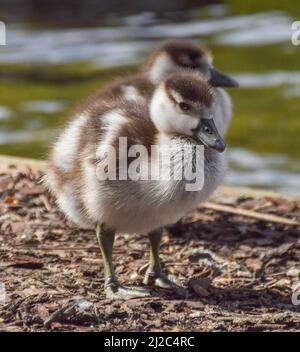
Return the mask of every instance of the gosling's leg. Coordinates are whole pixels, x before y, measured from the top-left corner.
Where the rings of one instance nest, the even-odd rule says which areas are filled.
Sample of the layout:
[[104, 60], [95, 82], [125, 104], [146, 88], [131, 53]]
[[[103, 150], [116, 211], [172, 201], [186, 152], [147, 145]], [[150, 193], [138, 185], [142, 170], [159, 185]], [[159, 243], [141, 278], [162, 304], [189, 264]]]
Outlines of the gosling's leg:
[[185, 296], [186, 292], [183, 287], [170, 280], [162, 271], [160, 261], [159, 255], [159, 251], [163, 230], [159, 229], [152, 232], [148, 234], [150, 242], [150, 258], [149, 265], [144, 278], [143, 283], [146, 285], [154, 285], [161, 288], [170, 289], [174, 290], [179, 294]]
[[112, 252], [114, 241], [115, 236], [115, 232], [109, 229], [102, 224], [98, 224], [96, 228], [96, 235], [103, 259], [104, 264], [105, 278], [105, 290], [107, 298], [112, 299], [127, 299], [141, 297], [149, 296], [151, 294], [143, 288], [139, 289], [132, 289], [124, 287], [120, 284], [116, 276], [113, 265], [112, 258]]

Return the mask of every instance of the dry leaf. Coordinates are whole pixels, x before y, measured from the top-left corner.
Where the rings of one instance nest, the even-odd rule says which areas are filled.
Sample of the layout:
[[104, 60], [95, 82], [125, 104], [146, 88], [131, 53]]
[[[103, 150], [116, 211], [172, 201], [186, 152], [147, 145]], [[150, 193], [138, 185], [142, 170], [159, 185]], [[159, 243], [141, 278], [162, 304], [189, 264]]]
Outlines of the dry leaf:
[[26, 195], [39, 195], [45, 192], [45, 188], [43, 186], [39, 185], [36, 185], [32, 186], [24, 186], [20, 188], [19, 192]]
[[261, 260], [257, 259], [248, 258], [245, 262], [246, 265], [248, 269], [255, 272], [261, 270], [263, 266], [263, 262]]
[[37, 307], [37, 311], [39, 316], [43, 321], [47, 319], [49, 316], [50, 315], [48, 310], [44, 305], [38, 304]]
[[198, 296], [203, 297], [207, 297], [210, 295], [208, 290], [211, 284], [211, 282], [209, 279], [205, 278], [201, 278], [199, 279], [194, 279], [190, 280], [189, 284], [189, 288], [193, 290]]

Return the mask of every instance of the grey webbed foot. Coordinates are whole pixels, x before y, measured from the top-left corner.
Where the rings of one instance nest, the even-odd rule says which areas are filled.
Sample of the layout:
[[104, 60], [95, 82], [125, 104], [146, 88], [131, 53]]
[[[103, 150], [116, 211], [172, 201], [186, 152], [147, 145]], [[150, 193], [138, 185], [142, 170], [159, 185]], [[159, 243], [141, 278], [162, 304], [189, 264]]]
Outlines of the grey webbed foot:
[[109, 299], [118, 300], [118, 299], [122, 300], [126, 300], [136, 298], [141, 298], [150, 296], [150, 292], [144, 288], [140, 287], [125, 287], [118, 283], [112, 283], [114, 284], [110, 284], [105, 287], [106, 297]]
[[148, 270], [145, 275], [143, 282], [146, 285], [150, 285], [165, 289], [172, 290], [182, 297], [186, 296], [187, 292], [184, 288], [184, 287], [168, 278], [168, 276], [162, 273], [163, 272], [157, 273]]

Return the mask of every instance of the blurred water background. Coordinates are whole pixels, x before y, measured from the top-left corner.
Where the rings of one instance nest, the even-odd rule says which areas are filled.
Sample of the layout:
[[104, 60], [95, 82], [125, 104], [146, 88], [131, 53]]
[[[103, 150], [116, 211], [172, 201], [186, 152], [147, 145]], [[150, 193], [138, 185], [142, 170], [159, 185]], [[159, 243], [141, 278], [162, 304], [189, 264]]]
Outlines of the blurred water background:
[[209, 47], [213, 52], [215, 66], [237, 78], [241, 88], [230, 90], [234, 105], [234, 119], [227, 137], [229, 168], [226, 183], [231, 185], [246, 186], [277, 190], [294, 195], [300, 195], [300, 48], [291, 44], [292, 22], [300, 18], [300, 1], [273, 1], [241, 0], [217, 1], [169, 0], [150, 1], [54, 0], [1, 0], [0, 20], [5, 22], [7, 27], [7, 46], [0, 46], [0, 154], [5, 154], [39, 158], [45, 157], [51, 141], [72, 110], [80, 101], [113, 78], [136, 71], [150, 51], [162, 40], [173, 38], [190, 38]]

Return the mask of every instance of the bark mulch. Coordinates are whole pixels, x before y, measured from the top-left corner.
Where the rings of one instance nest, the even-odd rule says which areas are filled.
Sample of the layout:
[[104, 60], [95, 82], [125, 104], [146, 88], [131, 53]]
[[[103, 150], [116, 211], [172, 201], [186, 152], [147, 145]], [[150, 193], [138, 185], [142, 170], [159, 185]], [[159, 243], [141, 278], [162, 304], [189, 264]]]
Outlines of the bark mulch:
[[[161, 251], [161, 256], [166, 271], [180, 280], [189, 290], [184, 300], [174, 293], [159, 289], [152, 289], [153, 296], [149, 298], [110, 302], [103, 294], [103, 277], [102, 262], [93, 232], [80, 230], [70, 224], [58, 210], [53, 200], [38, 181], [40, 175], [32, 172], [23, 173], [15, 171], [9, 174], [0, 174], [0, 330], [9, 331], [157, 331], [300, 331], [300, 305], [292, 304], [292, 296], [297, 300], [300, 287], [297, 283], [300, 279], [300, 227], [256, 219], [201, 207], [178, 223], [166, 229]], [[114, 249], [116, 270], [125, 285], [140, 285], [146, 268], [149, 248], [146, 236], [118, 235]], [[293, 219], [300, 222], [300, 202], [278, 198], [264, 197], [218, 196], [215, 202], [236, 208]]]

